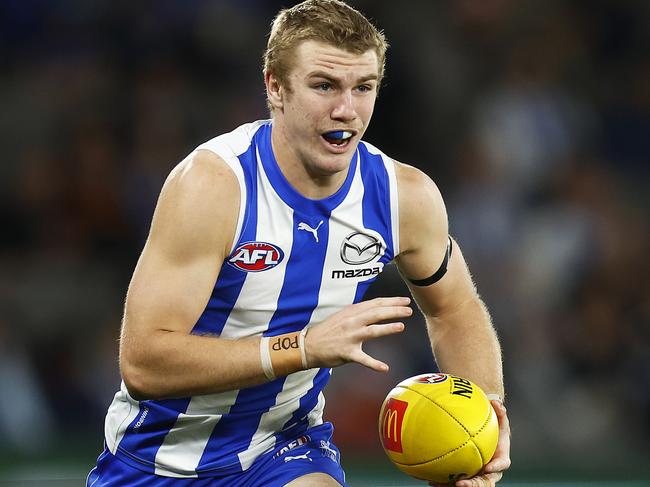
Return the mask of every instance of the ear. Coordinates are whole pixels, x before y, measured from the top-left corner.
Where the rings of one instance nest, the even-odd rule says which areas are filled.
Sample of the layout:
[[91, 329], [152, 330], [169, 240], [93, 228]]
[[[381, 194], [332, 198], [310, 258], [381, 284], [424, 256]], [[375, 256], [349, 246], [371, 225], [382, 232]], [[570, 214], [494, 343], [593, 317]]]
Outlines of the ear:
[[272, 73], [266, 71], [264, 76], [268, 101], [273, 109], [282, 110], [283, 104], [284, 90], [276, 76]]

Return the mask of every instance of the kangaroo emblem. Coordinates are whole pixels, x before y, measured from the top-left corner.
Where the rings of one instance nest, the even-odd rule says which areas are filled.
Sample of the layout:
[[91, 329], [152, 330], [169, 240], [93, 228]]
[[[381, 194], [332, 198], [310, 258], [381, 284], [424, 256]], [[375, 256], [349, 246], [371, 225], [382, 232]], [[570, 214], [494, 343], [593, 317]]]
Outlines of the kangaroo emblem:
[[308, 457], [308, 455], [310, 452], [310, 450], [305, 453], [306, 454], [295, 456], [288, 456], [284, 458], [284, 462], [286, 463], [293, 460], [301, 459], [305, 459], [311, 462], [312, 462], [312, 459]]
[[301, 222], [299, 223], [298, 228], [300, 230], [304, 230], [309, 232], [312, 233], [317, 243], [319, 242], [318, 234], [317, 233], [318, 229], [324, 221], [322, 219], [317, 226], [318, 227], [314, 228], [310, 227], [307, 223]]

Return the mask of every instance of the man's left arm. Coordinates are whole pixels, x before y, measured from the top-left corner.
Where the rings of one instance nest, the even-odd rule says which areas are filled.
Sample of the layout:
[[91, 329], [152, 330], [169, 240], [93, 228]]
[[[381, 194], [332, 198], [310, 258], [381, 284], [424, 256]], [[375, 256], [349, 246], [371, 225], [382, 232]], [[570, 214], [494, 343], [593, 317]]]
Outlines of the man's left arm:
[[504, 389], [500, 345], [488, 311], [478, 294], [460, 248], [448, 235], [447, 216], [443, 200], [437, 187], [426, 175], [414, 168], [396, 163], [400, 211], [400, 253], [396, 260], [399, 270], [410, 289], [425, 318], [434, 356], [441, 371], [468, 378], [477, 384], [491, 397], [500, 399], [492, 401], [500, 424], [500, 438], [495, 455], [486, 468], [486, 474], [466, 481], [458, 481], [456, 486], [492, 485], [501, 478], [501, 472], [509, 467], [509, 424], [503, 405]]

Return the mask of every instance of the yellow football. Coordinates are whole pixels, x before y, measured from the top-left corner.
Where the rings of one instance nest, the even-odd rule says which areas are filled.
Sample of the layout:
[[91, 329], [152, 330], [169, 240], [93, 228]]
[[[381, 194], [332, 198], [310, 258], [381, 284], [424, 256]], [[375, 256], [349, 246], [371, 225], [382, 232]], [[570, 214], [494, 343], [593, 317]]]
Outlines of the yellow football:
[[442, 373], [430, 373], [409, 378], [401, 382], [389, 392], [382, 405], [379, 420], [379, 433], [382, 445], [390, 460], [403, 472], [418, 479], [443, 483], [476, 475], [493, 456], [498, 440], [498, 421], [493, 408], [482, 389], [467, 379]]

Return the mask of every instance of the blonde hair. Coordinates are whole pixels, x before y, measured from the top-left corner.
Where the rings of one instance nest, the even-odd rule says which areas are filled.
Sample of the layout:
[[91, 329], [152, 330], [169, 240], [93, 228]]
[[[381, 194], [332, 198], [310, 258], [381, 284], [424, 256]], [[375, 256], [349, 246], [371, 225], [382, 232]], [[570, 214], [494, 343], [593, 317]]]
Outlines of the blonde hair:
[[293, 49], [302, 41], [311, 40], [323, 42], [355, 54], [362, 54], [373, 48], [377, 54], [379, 71], [378, 87], [384, 74], [386, 53], [388, 44], [383, 33], [358, 11], [344, 2], [337, 0], [307, 0], [291, 8], [281, 10], [273, 21], [266, 49], [263, 56], [265, 72], [273, 73], [281, 84], [289, 91], [288, 75], [292, 67], [291, 61]]

